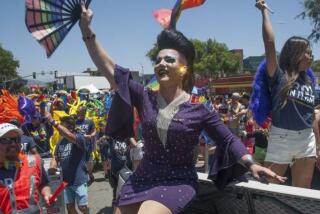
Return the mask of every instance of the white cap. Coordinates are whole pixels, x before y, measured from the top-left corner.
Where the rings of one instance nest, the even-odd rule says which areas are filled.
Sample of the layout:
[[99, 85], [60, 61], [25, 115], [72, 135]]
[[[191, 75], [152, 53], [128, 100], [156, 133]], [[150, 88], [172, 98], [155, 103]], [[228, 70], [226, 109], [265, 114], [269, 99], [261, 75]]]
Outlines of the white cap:
[[234, 98], [239, 99], [240, 98], [240, 94], [237, 92], [235, 92], [233, 93], [231, 98]]
[[1, 137], [10, 131], [14, 131], [20, 135], [20, 137], [23, 133], [23, 131], [16, 126], [12, 124], [8, 123], [1, 123], [0, 126], [0, 137]]

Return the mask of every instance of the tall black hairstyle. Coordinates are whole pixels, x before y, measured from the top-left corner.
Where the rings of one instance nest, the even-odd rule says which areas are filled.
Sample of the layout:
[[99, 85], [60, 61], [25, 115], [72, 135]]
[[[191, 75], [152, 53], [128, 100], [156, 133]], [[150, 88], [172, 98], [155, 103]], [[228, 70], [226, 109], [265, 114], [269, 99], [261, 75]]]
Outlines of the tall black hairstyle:
[[190, 93], [194, 85], [194, 83], [193, 66], [195, 57], [195, 49], [193, 43], [189, 40], [180, 32], [174, 29], [165, 29], [158, 35], [157, 40], [158, 51], [162, 50], [163, 49], [173, 49], [184, 55], [187, 61], [187, 71], [183, 78], [183, 90]]

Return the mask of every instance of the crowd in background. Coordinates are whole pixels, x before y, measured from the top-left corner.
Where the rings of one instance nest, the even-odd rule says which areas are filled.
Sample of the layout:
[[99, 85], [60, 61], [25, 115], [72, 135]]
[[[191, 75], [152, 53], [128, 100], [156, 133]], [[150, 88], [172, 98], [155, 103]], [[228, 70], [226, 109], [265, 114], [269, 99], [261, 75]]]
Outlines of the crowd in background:
[[[34, 112], [29, 115], [22, 115], [26, 118], [23, 122], [17, 118], [12, 117], [9, 122], [20, 128], [23, 132], [21, 139], [21, 147], [23, 153], [39, 154], [44, 159], [52, 158], [57, 161], [54, 165], [50, 165], [49, 174], [53, 174], [57, 171], [52, 169], [52, 166], [63, 172], [63, 163], [64, 155], [71, 155], [65, 148], [61, 149], [62, 144], [63, 134], [57, 130], [56, 123], [51, 121], [57, 121], [70, 130], [74, 128], [76, 135], [76, 140], [78, 141], [78, 135], [82, 136], [85, 150], [84, 155], [84, 169], [82, 175], [77, 172], [71, 182], [77, 182], [84, 183], [89, 186], [94, 182], [93, 171], [101, 169], [105, 172], [105, 178], [113, 188], [113, 199], [116, 199], [117, 182], [120, 170], [125, 166], [132, 170], [135, 170], [143, 156], [143, 140], [141, 136], [141, 128], [138, 113], [134, 111], [134, 120], [133, 127], [135, 135], [123, 141], [117, 141], [104, 134], [109, 110], [111, 106], [113, 94], [113, 91], [97, 94], [58, 91], [51, 95], [38, 93], [20, 96], [31, 102], [29, 108], [34, 106]], [[268, 128], [262, 128], [255, 123], [251, 110], [249, 108], [250, 94], [234, 92], [228, 95], [215, 95], [210, 97], [205, 94], [198, 96], [200, 101], [210, 108], [218, 113], [221, 119], [234, 135], [239, 136], [250, 154], [254, 156], [255, 160], [262, 164], [266, 155], [268, 143]], [[195, 156], [195, 163], [203, 158], [205, 153], [205, 145], [207, 145], [209, 156], [208, 163], [212, 163], [215, 151], [215, 143], [204, 131], [199, 138], [199, 146]], [[4, 102], [8, 96], [19, 98], [3, 90], [0, 97]], [[51, 115], [52, 119], [48, 119], [48, 113]], [[80, 182], [77, 176], [81, 177]]]

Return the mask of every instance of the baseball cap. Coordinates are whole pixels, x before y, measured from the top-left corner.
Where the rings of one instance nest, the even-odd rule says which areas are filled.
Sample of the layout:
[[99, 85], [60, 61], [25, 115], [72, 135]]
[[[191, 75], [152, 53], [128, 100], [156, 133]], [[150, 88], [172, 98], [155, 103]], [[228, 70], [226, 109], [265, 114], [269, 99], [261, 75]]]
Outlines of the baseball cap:
[[231, 97], [232, 98], [240, 98], [240, 94], [236, 92], [234, 92]]
[[8, 123], [1, 123], [0, 126], [0, 137], [1, 137], [10, 131], [14, 131], [20, 135], [20, 137], [23, 133], [21, 129], [20, 129], [16, 126], [12, 124]]

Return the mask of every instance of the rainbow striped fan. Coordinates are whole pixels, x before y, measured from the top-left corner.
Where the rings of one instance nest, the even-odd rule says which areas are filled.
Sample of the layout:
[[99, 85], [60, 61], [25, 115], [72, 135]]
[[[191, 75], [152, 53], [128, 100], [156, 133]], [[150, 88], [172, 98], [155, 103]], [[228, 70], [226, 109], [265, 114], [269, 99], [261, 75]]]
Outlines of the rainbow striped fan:
[[26, 0], [26, 15], [25, 20], [27, 28], [32, 35], [41, 45], [45, 49], [47, 57], [50, 57], [57, 48], [61, 43], [71, 29], [80, 18], [81, 16], [81, 2], [85, 2], [84, 3], [87, 9], [92, 0]]

